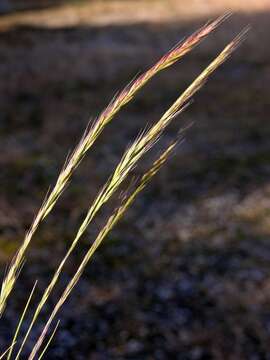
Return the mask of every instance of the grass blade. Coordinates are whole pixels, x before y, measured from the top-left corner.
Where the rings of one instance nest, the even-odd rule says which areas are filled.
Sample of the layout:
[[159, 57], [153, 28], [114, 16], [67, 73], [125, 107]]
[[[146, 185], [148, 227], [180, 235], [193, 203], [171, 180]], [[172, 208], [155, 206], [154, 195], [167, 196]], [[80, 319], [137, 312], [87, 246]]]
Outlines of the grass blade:
[[7, 360], [10, 360], [18, 336], [21, 326], [23, 322], [28, 309], [32, 298], [37, 284], [37, 281], [36, 281], [29, 296], [26, 304], [17, 326], [16, 329], [9, 351], [8, 355]]
[[45, 354], [45, 353], [47, 350], [52, 341], [59, 326], [60, 322], [60, 321], [59, 319], [49, 339], [42, 352], [38, 358], [38, 360], [41, 360]]
[[15, 344], [14, 344], [10, 346], [0, 355], [0, 360], [3, 359], [10, 350], [13, 346], [14, 347]]

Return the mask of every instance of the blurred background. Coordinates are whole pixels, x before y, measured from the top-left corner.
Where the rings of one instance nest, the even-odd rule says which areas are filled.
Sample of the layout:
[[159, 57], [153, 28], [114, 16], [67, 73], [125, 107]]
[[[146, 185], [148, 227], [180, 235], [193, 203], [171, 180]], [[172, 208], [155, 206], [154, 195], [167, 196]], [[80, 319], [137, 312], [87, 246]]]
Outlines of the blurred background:
[[[195, 122], [177, 153], [156, 178], [101, 247], [61, 313], [61, 324], [46, 359], [141, 359], [146, 360], [183, 359], [270, 359], [270, 134], [269, 113], [270, 51], [269, 44], [270, 22], [270, 0], [264, 0], [58, 0], [0, 0], [0, 6], [0, 224], [0, 257], [1, 275], [19, 245], [50, 184], [54, 183], [68, 152], [77, 142], [90, 118], [94, 118], [107, 104], [118, 89], [123, 88], [134, 76], [148, 67], [177, 42], [211, 19], [227, 11], [233, 11], [234, 15], [197, 48], [180, 62], [152, 80], [106, 129], [77, 171], [72, 183], [53, 212], [39, 230], [28, 252], [27, 260], [0, 326], [0, 344], [7, 347], [21, 310], [35, 279], [39, 279], [37, 299], [70, 242], [89, 204], [114, 167], [126, 146], [146, 124], [156, 120], [191, 81], [244, 26], [252, 25], [248, 38], [227, 63], [223, 65], [195, 98], [195, 102], [170, 127], [162, 141], [171, 140], [182, 123]], [[102, 220], [106, 210], [94, 224], [67, 266], [60, 285], [46, 307], [44, 317], [49, 311], [86, 250]], [[34, 331], [28, 350], [40, 329], [40, 324]], [[142, 172], [147, 163], [143, 162], [136, 172]]]

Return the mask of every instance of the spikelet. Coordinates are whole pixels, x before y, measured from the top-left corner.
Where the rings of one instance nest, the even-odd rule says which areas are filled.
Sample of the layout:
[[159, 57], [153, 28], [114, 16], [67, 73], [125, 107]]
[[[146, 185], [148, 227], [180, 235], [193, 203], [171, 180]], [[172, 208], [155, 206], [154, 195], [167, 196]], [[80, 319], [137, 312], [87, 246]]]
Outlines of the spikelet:
[[170, 113], [166, 112], [166, 116], [164, 116], [154, 125], [149, 130], [142, 133], [127, 150], [122, 157], [113, 174], [102, 188], [93, 202], [90, 206], [88, 211], [75, 237], [66, 254], [59, 265], [54, 274], [51, 281], [45, 290], [39, 303], [35, 311], [31, 322], [28, 328], [17, 355], [15, 359], [19, 359], [19, 357], [32, 328], [49, 296], [56, 284], [66, 262], [93, 219], [102, 206], [106, 203], [117, 190], [141, 158], [154, 144], [158, 139], [167, 125], [172, 121], [175, 116], [176, 108], [178, 113], [186, 107], [181, 108], [181, 104], [180, 102], [177, 108], [173, 105], [173, 111]]
[[[158, 122], [154, 125], [142, 136], [135, 141], [126, 152], [117, 167], [113, 175], [103, 188], [94, 202], [91, 206], [78, 232], [70, 249], [72, 250], [88, 226], [99, 208], [112, 194], [127, 175], [140, 158], [153, 144], [159, 137], [178, 112], [182, 110], [187, 101], [198, 91], [212, 73], [227, 59], [240, 43], [246, 32], [246, 30], [240, 34], [231, 42], [223, 50], [197, 78], [191, 84], [165, 113]], [[110, 218], [90, 248], [86, 256], [82, 261], [80, 266], [55, 307], [38, 340], [31, 354], [29, 359], [34, 359], [43, 341], [51, 322], [77, 282], [86, 265], [96, 250], [107, 234], [115, 224], [121, 218], [123, 214], [138, 194], [144, 188], [151, 178], [159, 169], [166, 160], [169, 153], [171, 152], [175, 145], [175, 143], [165, 151], [165, 152], [158, 161], [154, 163], [152, 167], [142, 178], [140, 183], [135, 191], [117, 211]], [[46, 293], [48, 288], [51, 290], [51, 284], [55, 285], [60, 272], [56, 271], [57, 279], [54, 274], [52, 282], [45, 292], [47, 298], [50, 294]], [[66, 254], [69, 256], [71, 250]]]
[[26, 234], [22, 244], [15, 255], [3, 280], [0, 295], [0, 317], [3, 312], [8, 298], [15, 284], [19, 272], [23, 264], [25, 253], [33, 236], [40, 224], [53, 208], [70, 180], [75, 170], [87, 152], [92, 146], [105, 127], [119, 111], [122, 107], [132, 100], [136, 93], [155, 75], [173, 64], [190, 51], [214, 30], [222, 22], [230, 15], [226, 14], [201, 28], [185, 40], [176, 46], [164, 56], [152, 67], [140, 76], [122, 91], [113, 100], [101, 114], [90, 129], [86, 131], [82, 139], [72, 154], [67, 161], [58, 178], [52, 190], [45, 199], [34, 220], [29, 230]]
[[146, 186], [155, 174], [159, 171], [162, 166], [168, 159], [175, 148], [179, 140], [177, 140], [171, 144], [153, 164], [149, 171], [144, 174], [141, 178], [138, 184], [132, 194], [128, 196], [124, 197], [122, 203], [118, 209], [116, 209], [100, 232], [92, 245], [84, 257], [80, 265], [72, 278], [66, 287], [61, 296], [50, 316], [42, 332], [29, 357], [29, 360], [34, 359], [41, 346], [43, 342], [50, 325], [56, 315], [64, 303], [79, 280], [84, 270], [91, 258], [94, 253], [99, 246], [107, 235], [123, 216], [124, 214], [134, 201], [137, 196]]

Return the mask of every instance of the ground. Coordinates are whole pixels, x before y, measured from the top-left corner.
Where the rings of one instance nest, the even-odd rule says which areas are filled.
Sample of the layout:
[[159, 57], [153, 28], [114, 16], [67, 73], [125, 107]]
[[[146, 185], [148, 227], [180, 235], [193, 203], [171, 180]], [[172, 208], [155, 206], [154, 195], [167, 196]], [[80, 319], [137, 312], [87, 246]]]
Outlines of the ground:
[[[20, 243], [49, 186], [54, 183], [68, 152], [76, 144], [89, 120], [94, 118], [105, 107], [117, 90], [123, 88], [135, 75], [144, 70], [177, 42], [217, 15], [229, 10], [235, 13], [218, 30], [183, 60], [153, 80], [107, 128], [81, 165], [59, 204], [37, 233], [27, 254], [27, 260], [1, 322], [0, 343], [8, 346], [18, 315], [35, 279], [39, 279], [37, 300], [73, 236], [91, 200], [109, 175], [122, 152], [142, 127], [158, 119], [179, 93], [244, 26], [252, 25], [248, 38], [226, 64], [214, 75], [187, 110], [173, 122], [161, 144], [173, 138], [182, 124], [194, 123], [176, 154], [152, 183], [101, 247], [60, 315], [61, 325], [45, 359], [137, 359], [149, 360], [178, 359], [269, 359], [270, 315], [270, 142], [269, 109], [270, 54], [268, 34], [270, 11], [269, 1], [248, 0], [244, 1], [170, 0], [44, 1], [16, 0], [3, 7], [0, 22], [0, 167], [0, 263], [3, 270]], [[83, 255], [111, 205], [97, 220], [70, 261], [59, 287], [49, 302], [44, 315], [49, 312], [60, 291]], [[39, 330], [37, 326], [27, 346], [28, 351]], [[139, 173], [147, 167], [147, 160], [135, 171]]]

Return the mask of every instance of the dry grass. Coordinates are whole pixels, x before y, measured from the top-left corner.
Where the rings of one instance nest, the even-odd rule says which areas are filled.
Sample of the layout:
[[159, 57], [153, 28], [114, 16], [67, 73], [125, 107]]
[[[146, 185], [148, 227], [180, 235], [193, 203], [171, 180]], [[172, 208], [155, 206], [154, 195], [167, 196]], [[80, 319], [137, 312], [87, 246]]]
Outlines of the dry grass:
[[23, 264], [25, 253], [37, 229], [41, 223], [52, 210], [71, 178], [75, 170], [87, 152], [92, 146], [103, 130], [106, 125], [110, 122], [123, 106], [130, 102], [138, 91], [155, 75], [173, 64], [190, 51], [217, 27], [228, 15], [224, 15], [193, 34], [184, 41], [169, 52], [163, 57], [151, 68], [139, 77], [121, 92], [114, 99], [102, 113], [90, 128], [85, 134], [72, 154], [67, 160], [52, 190], [48, 196], [44, 201], [23, 241], [23, 242], [13, 260], [3, 281], [0, 296], [0, 314], [3, 313], [7, 300], [15, 284], [19, 272]]
[[[173, 64], [190, 51], [203, 39], [211, 33], [227, 16], [226, 15], [205, 26], [178, 45], [164, 56], [151, 68], [140, 76], [121, 92], [114, 99], [85, 133], [82, 139], [69, 158], [59, 176], [53, 189], [45, 200], [23, 242], [10, 266], [3, 282], [0, 297], [0, 314], [2, 314], [24, 261], [25, 253], [36, 231], [41, 223], [54, 207], [70, 180], [75, 170], [101, 133], [104, 128], [125, 105], [130, 102], [138, 91], [155, 75]], [[91, 222], [101, 207], [110, 199], [146, 152], [156, 143], [163, 132], [170, 123], [184, 108], [193, 95], [202, 87], [208, 78], [232, 53], [242, 40], [246, 30], [230, 42], [225, 48], [179, 97], [165, 113], [158, 122], [139, 136], [124, 154], [113, 174], [106, 183], [90, 206], [86, 216], [81, 225], [69, 249], [57, 269], [38, 304], [27, 332], [16, 356], [16, 360], [20, 358], [23, 348], [32, 328], [57, 281], [67, 260]], [[120, 219], [139, 193], [144, 189], [146, 185], [159, 170], [166, 161], [175, 147], [178, 141], [174, 141], [153, 164], [149, 171], [145, 173], [137, 183], [135, 191], [125, 197], [121, 205], [108, 220], [87, 252], [80, 265], [56, 304], [40, 336], [29, 357], [31, 360], [36, 357], [42, 345], [49, 328], [56, 315], [79, 280], [86, 266], [102, 241]], [[8, 357], [9, 360], [19, 331], [33, 293], [31, 293], [15, 334]], [[52, 334], [39, 358], [43, 356], [57, 328], [58, 324]]]

